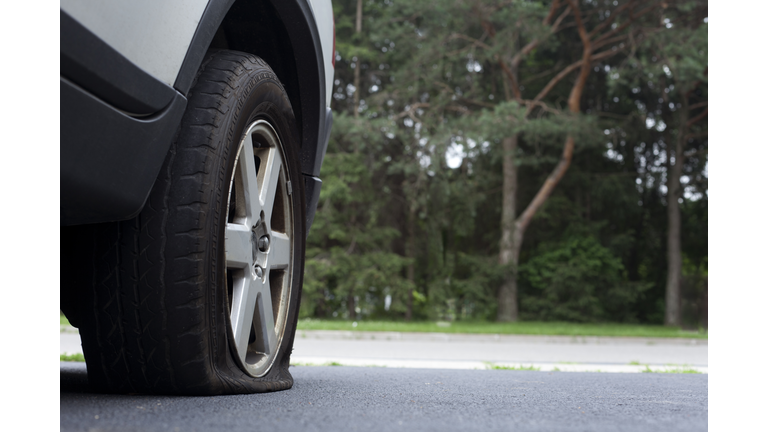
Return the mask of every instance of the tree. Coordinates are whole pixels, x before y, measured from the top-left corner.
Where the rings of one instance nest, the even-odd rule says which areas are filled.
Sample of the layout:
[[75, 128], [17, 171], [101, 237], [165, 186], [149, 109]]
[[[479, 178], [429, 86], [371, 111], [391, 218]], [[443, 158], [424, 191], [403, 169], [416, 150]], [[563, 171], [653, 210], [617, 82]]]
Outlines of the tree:
[[681, 213], [680, 206], [684, 199], [682, 180], [687, 160], [693, 157], [697, 159], [689, 173], [700, 172], [706, 163], [699, 163], [706, 158], [706, 118], [708, 113], [706, 92], [707, 80], [707, 3], [699, 1], [681, 1], [665, 4], [658, 14], [658, 20], [663, 23], [662, 30], [656, 32], [643, 43], [640, 51], [633, 59], [634, 66], [617, 71], [628, 76], [633, 86], [640, 86], [646, 81], [650, 83], [658, 81], [655, 91], [661, 103], [657, 110], [647, 112], [646, 122], [662, 125], [663, 138], [658, 141], [664, 145], [664, 154], [666, 186], [667, 225], [666, 253], [667, 257], [667, 271], [664, 324], [678, 326], [682, 324], [681, 295], [683, 268]]
[[[325, 181], [316, 220], [308, 243], [305, 316], [386, 317], [402, 319], [554, 319], [560, 296], [551, 296], [558, 286], [594, 286], [600, 303], [624, 299], [622, 305], [580, 310], [584, 320], [663, 322], [668, 202], [667, 184], [679, 126], [677, 71], [667, 77], [655, 49], [660, 33], [679, 30], [664, 21], [682, 2], [647, 3], [631, 0], [615, 2], [445, 1], [429, 2], [342, 0], [336, 3], [338, 56], [333, 100], [336, 122], [321, 176]], [[706, 151], [701, 120], [691, 126], [680, 177], [684, 190], [681, 218], [706, 222]], [[694, 250], [702, 243], [689, 240], [702, 223], [681, 226], [684, 272], [706, 272], [706, 253]], [[532, 278], [531, 264], [571, 262], [567, 284], [557, 277]], [[694, 111], [689, 120], [700, 114], [706, 85], [700, 84], [689, 99]], [[594, 280], [592, 268], [613, 269], [610, 277]], [[689, 195], [704, 196], [704, 201], [686, 205]], [[601, 267], [578, 254], [596, 254]], [[361, 26], [356, 23], [358, 4], [362, 5]], [[617, 292], [605, 287], [614, 282]]]
[[[416, 82], [421, 82], [419, 97], [434, 94], [442, 96], [435, 103], [412, 99], [404, 112], [412, 113], [414, 108], [444, 113], [452, 111], [474, 120], [461, 122], [464, 129], [458, 135], [471, 135], [481, 131], [487, 134], [481, 140], [504, 131], [508, 134], [500, 138], [503, 157], [503, 184], [499, 264], [509, 267], [509, 273], [498, 290], [497, 321], [515, 321], [518, 317], [517, 294], [517, 269], [524, 235], [534, 216], [547, 200], [570, 166], [575, 144], [575, 132], [566, 133], [559, 161], [520, 216], [516, 216], [517, 170], [516, 156], [521, 131], [526, 129], [534, 131], [549, 123], [539, 121], [543, 114], [558, 117], [569, 117], [547, 104], [545, 99], [560, 82], [575, 71], [579, 71], [567, 98], [568, 111], [573, 115], [581, 112], [581, 101], [593, 62], [611, 57], [622, 51], [618, 44], [637, 33], [630, 23], [654, 8], [654, 4], [639, 8], [641, 2], [629, 1], [605, 11], [594, 7], [583, 20], [581, 8], [572, 0], [562, 2], [554, 0], [547, 11], [540, 3], [492, 2], [484, 4], [459, 2], [442, 4], [431, 12], [436, 15], [428, 17], [417, 10], [406, 22], [421, 36], [413, 50], [424, 52], [404, 67], [408, 72], [425, 71], [422, 76], [417, 75]], [[550, 37], [567, 27], [574, 27], [581, 43], [579, 59], [564, 67], [556, 67], [547, 73], [551, 78], [533, 99], [524, 99], [518, 76], [521, 62]], [[455, 70], [456, 63], [477, 66], [484, 64], [491, 81], [502, 80], [506, 102], [491, 103], [469, 97], [483, 86], [471, 79], [467, 90], [449, 74], [441, 77], [433, 71]], [[444, 24], [453, 21], [448, 13], [465, 18], [450, 27]], [[540, 26], [531, 25], [532, 16], [544, 15]], [[485, 107], [494, 108], [494, 116], [482, 116]], [[404, 80], [408, 89], [414, 89], [414, 80]], [[451, 52], [437, 49], [435, 45], [454, 48]], [[389, 94], [407, 93], [401, 86]], [[522, 48], [517, 48], [519, 39], [525, 42]], [[423, 68], [430, 62], [433, 70]], [[473, 125], [479, 125], [476, 131], [471, 131]]]

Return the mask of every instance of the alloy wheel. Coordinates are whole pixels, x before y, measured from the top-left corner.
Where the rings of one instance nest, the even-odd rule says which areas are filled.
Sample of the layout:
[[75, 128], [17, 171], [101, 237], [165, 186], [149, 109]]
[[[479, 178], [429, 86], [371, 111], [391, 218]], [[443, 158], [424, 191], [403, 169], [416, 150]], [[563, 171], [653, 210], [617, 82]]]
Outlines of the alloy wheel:
[[254, 377], [262, 376], [270, 370], [285, 332], [290, 293], [293, 250], [293, 214], [290, 197], [291, 187], [281, 142], [274, 128], [265, 120], [257, 120], [248, 126], [240, 144], [230, 185], [228, 204], [228, 217], [225, 232], [226, 267], [230, 316], [230, 336], [235, 356], [244, 371]]

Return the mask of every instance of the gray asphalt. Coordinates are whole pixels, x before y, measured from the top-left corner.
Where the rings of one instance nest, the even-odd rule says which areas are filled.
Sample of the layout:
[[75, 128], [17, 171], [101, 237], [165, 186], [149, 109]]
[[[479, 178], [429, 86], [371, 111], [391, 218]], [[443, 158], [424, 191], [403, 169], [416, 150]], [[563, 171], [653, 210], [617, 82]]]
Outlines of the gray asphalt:
[[459, 431], [706, 431], [708, 427], [708, 375], [572, 373], [496, 370], [453, 370], [302, 366], [290, 368], [296, 382], [291, 390], [267, 394], [209, 397], [179, 397], [128, 395], [99, 395], [88, 392], [85, 364], [61, 362], [60, 431], [253, 431], [258, 430], [291, 431]]

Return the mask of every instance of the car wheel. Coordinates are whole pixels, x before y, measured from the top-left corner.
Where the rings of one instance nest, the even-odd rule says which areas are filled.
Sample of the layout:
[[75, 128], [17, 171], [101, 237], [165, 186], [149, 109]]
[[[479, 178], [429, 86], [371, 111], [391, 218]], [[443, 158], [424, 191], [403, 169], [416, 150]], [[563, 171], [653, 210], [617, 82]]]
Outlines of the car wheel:
[[296, 123], [286, 92], [269, 66], [257, 56], [231, 51], [220, 51], [207, 58], [191, 92], [177, 140], [169, 153], [144, 210], [133, 220], [96, 226], [91, 239], [95, 255], [93, 284], [86, 297], [80, 329], [90, 384], [100, 391], [175, 394], [226, 394], [274, 391], [291, 388], [293, 381], [288, 369], [298, 313], [304, 261], [305, 217], [303, 184], [298, 166], [299, 139]]

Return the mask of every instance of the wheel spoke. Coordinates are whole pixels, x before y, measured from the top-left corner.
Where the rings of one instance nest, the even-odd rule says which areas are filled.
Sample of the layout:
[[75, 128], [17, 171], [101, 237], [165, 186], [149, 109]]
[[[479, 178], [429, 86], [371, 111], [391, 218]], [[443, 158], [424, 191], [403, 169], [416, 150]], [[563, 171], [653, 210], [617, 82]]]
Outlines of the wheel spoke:
[[289, 238], [286, 234], [273, 232], [270, 248], [269, 265], [271, 269], [283, 269], [289, 267], [291, 256], [291, 243]]
[[234, 283], [232, 308], [230, 316], [237, 352], [241, 361], [245, 363], [248, 351], [249, 339], [252, 327], [255, 331], [256, 335], [256, 348], [264, 354], [270, 355], [274, 350], [276, 343], [275, 321], [273, 312], [269, 278], [254, 278], [247, 268], [244, 277], [235, 279]]
[[225, 234], [226, 264], [227, 268], [244, 268], [250, 266], [252, 262], [252, 252], [251, 231], [247, 226], [239, 224], [228, 223], [226, 227]]
[[263, 167], [263, 173], [259, 176], [262, 181], [259, 192], [260, 204], [265, 214], [265, 218], [269, 220], [273, 210], [280, 172], [282, 167], [282, 160], [279, 151], [275, 148], [269, 148], [266, 159], [262, 159]]
[[261, 342], [259, 345], [264, 354], [270, 354], [274, 351], [276, 343], [275, 323], [270, 288], [270, 284], [269, 277], [265, 277], [265, 283], [258, 279], [253, 283], [259, 290], [256, 313], [253, 318], [254, 328], [257, 340]]
[[260, 280], [254, 280], [251, 276], [249, 269], [245, 269], [245, 276], [235, 280], [233, 294], [233, 302], [230, 316], [236, 347], [240, 360], [245, 362], [250, 333], [253, 323], [255, 306], [256, 306], [259, 290], [255, 289], [254, 285], [262, 284]]
[[246, 225], [250, 226], [254, 225], [259, 218], [259, 214], [262, 206], [259, 200], [259, 184], [256, 170], [253, 146], [253, 142], [251, 134], [246, 134], [238, 161], [244, 192], [246, 220]]

